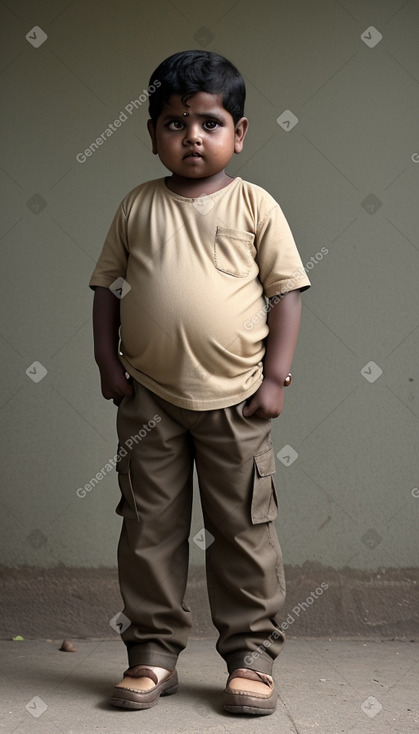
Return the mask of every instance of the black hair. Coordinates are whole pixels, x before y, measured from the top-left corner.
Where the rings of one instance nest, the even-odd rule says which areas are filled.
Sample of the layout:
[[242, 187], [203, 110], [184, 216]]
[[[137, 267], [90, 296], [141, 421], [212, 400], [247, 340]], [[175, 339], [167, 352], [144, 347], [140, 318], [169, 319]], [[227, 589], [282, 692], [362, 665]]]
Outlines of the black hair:
[[[214, 52], [197, 50], [190, 50], [176, 53], [161, 62], [151, 76], [149, 87], [153, 89], [149, 97], [149, 111], [150, 117], [155, 125], [164, 105], [172, 94], [180, 94], [185, 105], [188, 99], [197, 92], [206, 92], [210, 94], [222, 94], [223, 107], [232, 115], [235, 124], [243, 117], [246, 92], [244, 80], [238, 70], [229, 60]], [[158, 87], [156, 81], [161, 82]]]

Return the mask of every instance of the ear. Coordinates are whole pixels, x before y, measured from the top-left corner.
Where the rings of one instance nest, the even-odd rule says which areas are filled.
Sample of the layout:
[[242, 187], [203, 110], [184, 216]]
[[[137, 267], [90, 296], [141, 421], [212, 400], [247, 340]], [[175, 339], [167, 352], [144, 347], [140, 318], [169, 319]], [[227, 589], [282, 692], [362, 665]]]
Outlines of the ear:
[[242, 117], [238, 122], [235, 127], [235, 131], [234, 152], [239, 154], [243, 148], [244, 139], [247, 132], [248, 126], [248, 118]]
[[150, 118], [147, 122], [147, 127], [152, 143], [152, 150], [153, 154], [157, 154], [158, 153], [157, 146], [155, 128], [153, 121]]

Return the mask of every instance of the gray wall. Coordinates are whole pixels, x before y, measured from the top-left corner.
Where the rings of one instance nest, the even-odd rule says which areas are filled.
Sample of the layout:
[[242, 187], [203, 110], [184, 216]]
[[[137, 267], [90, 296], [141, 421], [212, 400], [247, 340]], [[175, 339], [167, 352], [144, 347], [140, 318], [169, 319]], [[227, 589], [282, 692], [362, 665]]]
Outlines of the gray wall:
[[[250, 128], [244, 152], [233, 160], [229, 171], [265, 187], [280, 201], [292, 226], [304, 262], [309, 264], [313, 288], [305, 295], [302, 330], [284, 414], [273, 423], [280, 503], [279, 529], [286, 563], [294, 566], [309, 560], [337, 568], [370, 569], [417, 566], [418, 468], [418, 401], [419, 47], [418, 42], [419, 2], [401, 0], [214, 0], [210, 3], [175, 0], [133, 1], [6, 0], [1, 3], [0, 92], [7, 105], [1, 128], [3, 153], [0, 174], [3, 208], [0, 232], [2, 262], [1, 309], [2, 374], [0, 400], [3, 431], [0, 524], [1, 560], [7, 566], [114, 566], [120, 519], [113, 513], [118, 497], [115, 472], [108, 472], [84, 498], [76, 495], [115, 454], [115, 407], [100, 397], [98, 374], [92, 355], [90, 276], [115, 209], [124, 194], [141, 181], [166, 174], [158, 160], [152, 156], [146, 130], [147, 104], [140, 105], [84, 164], [75, 159], [141, 94], [156, 63], [175, 51], [197, 47], [215, 50], [233, 59], [247, 81]], [[288, 109], [299, 119], [295, 126], [282, 127], [276, 120]], [[203, 564], [203, 551], [192, 541], [192, 562]], [[195, 508], [192, 536], [203, 526], [199, 507]]]

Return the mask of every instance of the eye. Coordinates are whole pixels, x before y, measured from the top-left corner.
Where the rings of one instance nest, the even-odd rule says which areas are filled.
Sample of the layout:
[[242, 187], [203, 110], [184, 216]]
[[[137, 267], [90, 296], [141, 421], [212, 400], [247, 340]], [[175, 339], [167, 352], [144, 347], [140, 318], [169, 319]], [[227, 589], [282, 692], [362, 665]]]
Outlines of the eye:
[[166, 125], [167, 128], [171, 130], [179, 130], [183, 129], [184, 125], [184, 124], [181, 120], [175, 119], [174, 120], [170, 120]]
[[203, 124], [204, 128], [208, 130], [212, 130], [216, 129], [219, 125], [218, 121], [214, 120], [208, 120]]

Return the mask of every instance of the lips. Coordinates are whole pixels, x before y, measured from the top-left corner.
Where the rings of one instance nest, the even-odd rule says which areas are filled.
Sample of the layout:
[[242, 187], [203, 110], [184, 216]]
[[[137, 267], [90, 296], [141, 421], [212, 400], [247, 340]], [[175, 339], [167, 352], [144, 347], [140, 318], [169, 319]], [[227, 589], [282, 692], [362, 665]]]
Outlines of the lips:
[[193, 151], [195, 152], [190, 152], [188, 153], [183, 157], [184, 159], [189, 158], [202, 158], [202, 156], [200, 153]]

